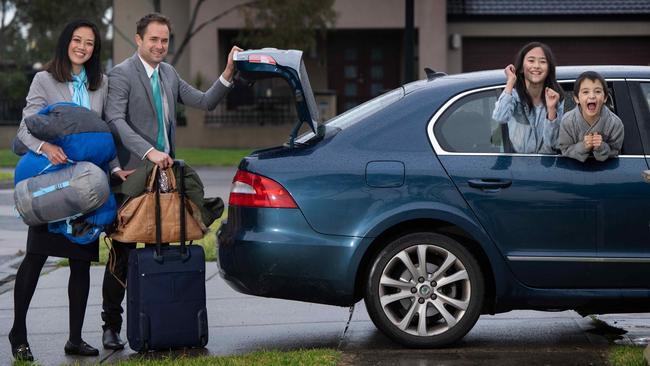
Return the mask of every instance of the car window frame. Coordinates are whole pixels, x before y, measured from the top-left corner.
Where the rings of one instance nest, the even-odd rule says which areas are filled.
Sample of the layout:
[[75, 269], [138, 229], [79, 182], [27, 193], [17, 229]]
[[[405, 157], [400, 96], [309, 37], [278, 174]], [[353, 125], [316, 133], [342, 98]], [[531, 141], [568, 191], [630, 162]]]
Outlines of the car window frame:
[[[505, 84], [499, 84], [464, 91], [453, 96], [444, 103], [434, 114], [429, 121], [427, 128], [427, 133], [431, 144], [437, 155], [456, 156], [502, 156], [525, 157], [564, 157], [561, 153], [551, 154], [529, 153], [503, 152], [485, 152], [481, 153], [475, 152], [457, 152], [447, 151], [440, 145], [434, 131], [434, 127], [447, 110], [460, 100], [470, 95], [477, 93], [505, 88]], [[635, 114], [631, 113], [633, 117], [631, 122], [629, 115], [633, 107], [631, 105], [627, 107], [627, 123], [635, 126], [638, 133], [637, 138], [641, 140], [643, 152], [650, 150], [645, 147], [646, 141], [642, 139], [639, 130], [640, 128]], [[606, 82], [613, 85], [621, 82], [627, 85], [629, 79], [623, 78], [605, 78]], [[614, 105], [619, 112], [619, 105], [621, 105], [620, 110], [624, 110], [623, 105], [625, 103], [620, 103], [616, 92], [609, 92], [615, 98]], [[645, 154], [620, 154], [618, 158], [644, 158]], [[560, 79], [558, 82], [562, 85], [575, 83], [576, 78]], [[648, 126], [647, 142], [650, 149], [650, 126]], [[565, 95], [565, 97], [572, 97], [572, 95]], [[629, 139], [626, 135], [626, 141]], [[650, 80], [645, 81], [650, 82]]]
[[[637, 127], [639, 130], [645, 157], [650, 159], [650, 106], [647, 101], [643, 98], [643, 92], [641, 88], [641, 83], [645, 83], [650, 84], [650, 78], [631, 78], [626, 79], [628, 88], [630, 93], [630, 99], [637, 123]], [[642, 123], [645, 119], [649, 123]]]

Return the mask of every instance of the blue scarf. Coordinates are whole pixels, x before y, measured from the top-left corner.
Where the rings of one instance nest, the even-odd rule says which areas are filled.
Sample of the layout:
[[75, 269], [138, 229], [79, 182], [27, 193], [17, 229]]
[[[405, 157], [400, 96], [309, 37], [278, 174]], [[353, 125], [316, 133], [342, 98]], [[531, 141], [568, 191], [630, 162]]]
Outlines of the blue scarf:
[[72, 74], [72, 82], [73, 90], [72, 101], [75, 103], [88, 109], [90, 109], [90, 100], [87, 88], [87, 84], [88, 82], [86, 73], [83, 65], [80, 72], [78, 75]]

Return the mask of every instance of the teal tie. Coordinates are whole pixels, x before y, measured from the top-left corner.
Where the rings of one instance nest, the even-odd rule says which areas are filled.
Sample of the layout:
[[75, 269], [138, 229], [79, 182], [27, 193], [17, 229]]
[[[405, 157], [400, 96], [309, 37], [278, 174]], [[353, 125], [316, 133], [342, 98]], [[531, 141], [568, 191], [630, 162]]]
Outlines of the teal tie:
[[159, 78], [157, 69], [155, 69], [150, 79], [151, 84], [153, 93], [154, 104], [156, 112], [158, 125], [158, 132], [157, 136], [156, 149], [160, 151], [164, 151], [165, 147], [165, 135], [164, 130], [165, 128], [163, 110], [163, 106], [161, 94]]

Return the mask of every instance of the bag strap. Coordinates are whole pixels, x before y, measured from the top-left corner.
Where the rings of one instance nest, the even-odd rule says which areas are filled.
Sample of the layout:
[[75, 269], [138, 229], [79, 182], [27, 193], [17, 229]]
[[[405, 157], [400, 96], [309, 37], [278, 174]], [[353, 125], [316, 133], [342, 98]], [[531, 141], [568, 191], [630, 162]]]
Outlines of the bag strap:
[[[123, 288], [127, 289], [127, 283], [119, 279], [115, 273], [116, 261], [116, 253], [112, 241], [108, 236], [104, 236], [104, 243], [109, 250], [108, 261], [108, 269], [110, 273]], [[110, 246], [108, 245], [110, 241]]]
[[[42, 169], [37, 175], [41, 175], [43, 174], [49, 169], [54, 166], [52, 163], [50, 163]], [[64, 164], [71, 165], [76, 163], [76, 162], [70, 159], [67, 159], [67, 162]], [[47, 154], [42, 154], [46, 157], [47, 157]]]
[[155, 231], [156, 239], [156, 253], [159, 257], [161, 254], [162, 238], [161, 217], [160, 194], [160, 190], [158, 184], [158, 178], [159, 174], [157, 167], [154, 167], [154, 171], [151, 172], [154, 177], [153, 182], [157, 185], [154, 187], [155, 197], [155, 221], [156, 233]]
[[[186, 232], [186, 224], [185, 191], [184, 179], [185, 165], [183, 160], [175, 160], [175, 164], [178, 164], [179, 168], [180, 187], [179, 191], [180, 199], [180, 238], [181, 252], [185, 254], [186, 248], [185, 249]], [[174, 176], [172, 173], [172, 177]]]
[[42, 188], [32, 193], [32, 197], [35, 198], [42, 196], [55, 191], [63, 189], [70, 186], [70, 180], [58, 183], [45, 187]]
[[158, 166], [154, 164], [153, 168], [148, 178], [147, 185], [145, 186], [145, 190], [149, 192], [153, 192], [155, 187], [154, 186], [158, 172]]

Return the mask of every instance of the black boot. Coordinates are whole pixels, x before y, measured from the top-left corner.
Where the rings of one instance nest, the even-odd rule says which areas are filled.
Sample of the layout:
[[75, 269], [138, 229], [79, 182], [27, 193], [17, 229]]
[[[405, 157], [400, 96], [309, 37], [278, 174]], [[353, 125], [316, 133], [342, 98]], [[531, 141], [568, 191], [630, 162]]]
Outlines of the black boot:
[[64, 348], [65, 354], [69, 355], [92, 356], [99, 356], [99, 350], [89, 345], [83, 340], [78, 344], [73, 344], [68, 340]]
[[120, 337], [119, 332], [108, 328], [104, 330], [102, 339], [104, 348], [114, 350], [120, 350], [124, 348], [125, 342]]

